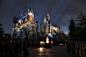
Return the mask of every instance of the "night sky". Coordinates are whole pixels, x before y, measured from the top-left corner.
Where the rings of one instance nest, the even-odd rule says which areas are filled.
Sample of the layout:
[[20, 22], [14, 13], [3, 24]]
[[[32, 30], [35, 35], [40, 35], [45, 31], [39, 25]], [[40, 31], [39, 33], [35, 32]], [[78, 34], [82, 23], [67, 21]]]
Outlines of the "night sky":
[[82, 10], [84, 14], [85, 12], [86, 14], [86, 0], [0, 0], [0, 24], [1, 22], [4, 29], [5, 34], [6, 33], [10, 33], [14, 25], [12, 21], [13, 21], [13, 18], [11, 17], [16, 17], [14, 16], [20, 17], [20, 16], [22, 12], [23, 9], [23, 16], [27, 10], [30, 6], [31, 4], [32, 6], [32, 7], [34, 15], [34, 23], [36, 20], [37, 17], [39, 21], [39, 24], [42, 22], [43, 25], [44, 16], [49, 10], [50, 15], [50, 19], [51, 25], [56, 26], [62, 25], [61, 26], [61, 30], [62, 28], [63, 32], [68, 33], [68, 28], [71, 18], [71, 17], [75, 20]]

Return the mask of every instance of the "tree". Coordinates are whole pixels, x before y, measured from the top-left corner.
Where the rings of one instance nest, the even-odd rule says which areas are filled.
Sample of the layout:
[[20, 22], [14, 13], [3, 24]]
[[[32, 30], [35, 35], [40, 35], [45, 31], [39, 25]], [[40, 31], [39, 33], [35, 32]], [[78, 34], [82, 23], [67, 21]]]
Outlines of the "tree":
[[1, 22], [0, 25], [0, 39], [2, 42], [4, 33]]
[[77, 20], [76, 18], [75, 22], [76, 20], [76, 26], [73, 19], [71, 19], [69, 28], [70, 34], [69, 32], [70, 38], [70, 40], [82, 41], [86, 41], [86, 16], [85, 13], [84, 15], [82, 11], [79, 16], [78, 14]]
[[86, 28], [86, 18], [85, 13], [84, 15], [82, 10], [79, 16], [78, 14], [78, 16], [76, 21], [77, 23], [75, 24], [83, 28]]
[[11, 35], [9, 33], [8, 36], [7, 40], [10, 42], [11, 40]]
[[69, 31], [70, 39], [70, 40], [74, 40], [73, 35], [75, 31], [75, 23], [73, 19], [71, 17], [69, 28], [70, 33]]
[[81, 11], [80, 16], [79, 14], [76, 20], [76, 30], [77, 30], [75, 34], [76, 35], [78, 40], [82, 41], [86, 41], [86, 15], [82, 13], [84, 12]]

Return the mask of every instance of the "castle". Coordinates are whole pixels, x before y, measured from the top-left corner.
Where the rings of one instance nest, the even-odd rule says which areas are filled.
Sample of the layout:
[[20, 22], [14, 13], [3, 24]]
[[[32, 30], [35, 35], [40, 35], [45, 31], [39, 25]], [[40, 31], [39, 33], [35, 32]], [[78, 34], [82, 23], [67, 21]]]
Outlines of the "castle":
[[[29, 41], [29, 44], [36, 44], [37, 42], [37, 36], [38, 38], [37, 34], [38, 28], [38, 23], [39, 23], [37, 19], [36, 22], [33, 22], [34, 18], [34, 16], [31, 6], [25, 14], [25, 16], [21, 16], [18, 20], [18, 21], [15, 26], [15, 32], [16, 36], [15, 37], [16, 39], [19, 38], [23, 40], [26, 39], [24, 38], [30, 39], [25, 42], [28, 42]], [[51, 37], [52, 38], [54, 37], [51, 35], [55, 34], [56, 31], [59, 35], [59, 33], [63, 33], [62, 29], [61, 31], [61, 26], [57, 27], [51, 26], [50, 18], [49, 13], [49, 11], [45, 17], [44, 15], [44, 25], [43, 27], [41, 23], [40, 26], [40, 31], [38, 32], [39, 36], [41, 36], [43, 32], [45, 36], [46, 35], [47, 35]], [[12, 33], [14, 33], [14, 27], [12, 30]], [[55, 32], [54, 33], [54, 31], [55, 31]]]

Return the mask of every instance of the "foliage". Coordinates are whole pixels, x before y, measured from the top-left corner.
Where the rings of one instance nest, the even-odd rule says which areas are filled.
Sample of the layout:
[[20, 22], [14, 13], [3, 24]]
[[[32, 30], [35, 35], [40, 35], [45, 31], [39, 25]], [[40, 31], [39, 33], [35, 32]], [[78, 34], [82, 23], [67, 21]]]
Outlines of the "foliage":
[[1, 22], [0, 25], [0, 40], [3, 41], [3, 37], [4, 33]]
[[73, 19], [71, 17], [69, 28], [70, 34], [69, 32], [70, 38], [70, 40], [73, 40], [73, 35], [75, 31], [75, 23]]
[[[75, 34], [77, 35], [77, 39], [80, 41], [86, 41], [86, 16], [85, 13], [84, 15], [82, 11], [79, 16], [78, 14], [78, 16], [76, 21], [76, 25], [77, 29], [76, 27], [77, 32]], [[78, 24], [78, 25], [77, 26], [77, 24]]]
[[10, 42], [11, 40], [11, 35], [9, 33], [8, 36], [7, 40]]
[[86, 28], [86, 18], [85, 14], [83, 14], [82, 10], [79, 16], [78, 14], [78, 16], [76, 20], [77, 24], [76, 22], [76, 25], [83, 28]]
[[[70, 20], [69, 32], [70, 30], [69, 36], [70, 34], [70, 39], [73, 40], [82, 41], [86, 41], [86, 15], [84, 13], [83, 15], [81, 11], [80, 15], [78, 15], [77, 19], [74, 21], [76, 21], [76, 25], [75, 26], [71, 26], [74, 24], [71, 25], [71, 23], [73, 23], [73, 21], [71, 22]], [[74, 28], [73, 29], [73, 27], [74, 27]]]

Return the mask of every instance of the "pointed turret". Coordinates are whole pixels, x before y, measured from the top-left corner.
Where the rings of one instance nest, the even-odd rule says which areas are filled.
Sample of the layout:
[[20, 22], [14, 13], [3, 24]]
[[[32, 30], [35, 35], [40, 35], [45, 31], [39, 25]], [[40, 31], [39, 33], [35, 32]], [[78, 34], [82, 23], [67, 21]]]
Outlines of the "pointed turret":
[[38, 19], [36, 19], [36, 23], [38, 24]]
[[36, 28], [38, 32], [38, 19], [36, 19]]
[[61, 33], [61, 26], [59, 24], [59, 33]]
[[42, 32], [42, 23], [40, 23], [40, 32]]
[[28, 10], [27, 12], [29, 12], [29, 7]]
[[46, 17], [47, 21], [49, 22], [50, 19], [49, 12], [48, 10]]
[[22, 11], [22, 17], [23, 15], [23, 9]]
[[42, 27], [42, 22], [40, 24]]
[[25, 22], [28, 21], [27, 16], [27, 11], [25, 14]]
[[46, 16], [44, 16], [44, 25], [46, 21]]
[[48, 10], [47, 15], [49, 18], [49, 12]]
[[20, 16], [21, 19], [23, 16], [23, 9], [22, 12]]
[[61, 26], [59, 24], [59, 29], [61, 29]]
[[32, 4], [29, 9], [30, 12], [33, 12], [32, 8]]
[[32, 6], [30, 6], [30, 8], [28, 10], [28, 20], [32, 22], [33, 22], [34, 16], [32, 9]]
[[48, 33], [50, 33], [50, 19], [49, 12], [48, 10], [46, 18], [48, 22]]

